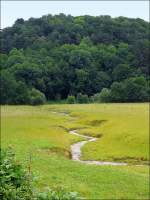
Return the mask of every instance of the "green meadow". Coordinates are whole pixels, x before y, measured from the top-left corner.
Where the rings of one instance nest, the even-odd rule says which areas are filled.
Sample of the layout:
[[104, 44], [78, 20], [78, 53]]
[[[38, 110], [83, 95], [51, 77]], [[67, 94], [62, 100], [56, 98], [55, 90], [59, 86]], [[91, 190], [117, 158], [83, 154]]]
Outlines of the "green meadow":
[[[47, 186], [54, 187], [62, 185], [70, 191], [77, 191], [82, 196], [88, 199], [149, 199], [149, 169], [148, 165], [149, 155], [149, 105], [146, 103], [132, 104], [128, 103], [124, 104], [113, 104], [70, 104], [55, 105], [57, 104], [38, 106], [1, 106], [1, 139], [2, 149], [11, 145], [15, 151], [18, 159], [23, 163], [28, 164], [30, 157], [32, 170], [36, 178], [35, 183], [37, 187], [42, 189]], [[70, 145], [83, 140], [83, 138], [78, 136], [69, 134], [69, 130], [77, 130], [81, 134], [97, 137], [97, 141], [85, 144], [82, 149], [82, 160], [112, 161], [129, 163], [127, 166], [98, 166], [81, 163], [71, 160]]]

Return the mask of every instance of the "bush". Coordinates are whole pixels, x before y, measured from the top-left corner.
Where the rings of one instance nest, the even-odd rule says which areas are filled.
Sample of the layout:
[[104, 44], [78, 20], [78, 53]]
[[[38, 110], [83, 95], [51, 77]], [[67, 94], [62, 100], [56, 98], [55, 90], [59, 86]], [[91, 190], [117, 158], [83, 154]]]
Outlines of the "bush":
[[103, 102], [110, 102], [111, 100], [111, 93], [110, 89], [104, 88], [103, 88], [100, 93], [99, 96], [100, 101]]
[[82, 104], [83, 103], [88, 103], [89, 101], [89, 99], [87, 95], [84, 95], [80, 93], [78, 94], [77, 95], [77, 102]]
[[1, 152], [0, 174], [0, 184], [1, 182], [0, 189], [0, 199], [5, 200], [27, 200], [32, 199], [33, 194], [32, 193], [29, 177], [27, 173], [23, 168], [20, 163], [18, 163], [15, 159], [15, 155], [11, 148], [10, 148], [5, 152]]
[[146, 79], [142, 76], [138, 77], [135, 77], [129, 78], [123, 81], [123, 84], [125, 89], [124, 89], [125, 91], [126, 101], [131, 102], [135, 102], [139, 101], [140, 102], [149, 101], [148, 87]]
[[70, 104], [74, 104], [76, 101], [75, 96], [71, 96], [73, 95], [67, 97], [67, 103]]
[[30, 91], [30, 96], [29, 94], [30, 98], [29, 96], [30, 100], [30, 104], [33, 105], [40, 105], [45, 103], [46, 102], [46, 98], [44, 94], [38, 90], [34, 88]]
[[113, 82], [111, 86], [111, 101], [114, 102], [125, 102], [126, 100], [126, 96], [127, 98], [125, 87], [123, 82]]
[[30, 171], [26, 171], [20, 163], [15, 159], [15, 155], [11, 148], [8, 148], [6, 152], [2, 151], [1, 153], [0, 168], [0, 199], [3, 200], [77, 200], [81, 199], [76, 192], [70, 192], [66, 191], [63, 187], [58, 187], [53, 190], [49, 188], [43, 192], [39, 192], [36, 188], [33, 188], [33, 179], [32, 175]]
[[30, 102], [29, 96], [30, 92], [27, 86], [24, 82], [18, 81], [20, 82], [17, 82], [16, 92], [15, 93], [15, 97], [13, 101], [15, 105], [16, 104], [18, 105], [21, 104], [29, 104]]
[[97, 93], [95, 94], [90, 98], [91, 102], [101, 102], [100, 95], [100, 93]]
[[37, 194], [37, 196], [38, 200], [79, 200], [79, 199], [81, 200], [81, 197], [79, 197], [77, 192], [67, 192], [64, 188], [60, 187], [58, 187], [54, 190], [53, 190], [49, 188], [44, 192], [40, 193]]

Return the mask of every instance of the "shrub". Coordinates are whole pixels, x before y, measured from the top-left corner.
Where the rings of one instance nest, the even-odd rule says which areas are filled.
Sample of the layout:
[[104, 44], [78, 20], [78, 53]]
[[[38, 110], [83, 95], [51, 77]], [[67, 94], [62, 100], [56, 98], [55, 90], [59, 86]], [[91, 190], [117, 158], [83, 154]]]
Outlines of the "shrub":
[[111, 93], [110, 89], [106, 88], [103, 88], [100, 93], [99, 96], [100, 101], [103, 102], [110, 102], [111, 100]]
[[46, 98], [44, 94], [38, 90], [34, 88], [33, 87], [31, 91], [30, 92], [30, 96], [29, 94], [30, 98], [30, 104], [33, 105], [37, 105], [44, 104], [46, 102]]
[[134, 77], [126, 79], [121, 83], [125, 86], [124, 87], [126, 99], [126, 101], [130, 102], [134, 102], [141, 101], [139, 102], [149, 101], [148, 87], [146, 79], [142, 76], [138, 77]]
[[81, 200], [81, 197], [79, 197], [77, 192], [67, 192], [64, 188], [60, 187], [58, 187], [54, 190], [53, 190], [49, 188], [44, 192], [38, 193], [37, 195], [37, 199], [40, 200], [79, 200], [79, 199]]
[[76, 192], [70, 192], [66, 191], [63, 187], [58, 187], [53, 190], [49, 188], [43, 192], [39, 192], [36, 188], [33, 188], [33, 180], [31, 172], [29, 172], [23, 168], [23, 166], [15, 159], [15, 155], [11, 148], [8, 148], [6, 152], [2, 151], [1, 153], [0, 168], [0, 199], [3, 200], [77, 200], [81, 199]]
[[80, 93], [78, 93], [77, 96], [77, 102], [82, 104], [83, 103], [88, 103], [89, 101], [89, 99], [87, 95], [84, 95]]
[[113, 82], [111, 86], [111, 98], [112, 102], [122, 102], [126, 101], [126, 96], [127, 98], [125, 87], [123, 83], [124, 82]]
[[18, 83], [17, 81], [16, 93], [15, 91], [15, 96], [14, 101], [13, 99], [14, 104], [29, 104], [30, 102], [29, 96], [30, 92], [27, 86], [24, 82], [19, 81]]
[[91, 102], [101, 102], [100, 95], [100, 93], [97, 93], [95, 94], [90, 98]]
[[0, 199], [5, 200], [28, 200], [32, 198], [32, 192], [29, 177], [27, 173], [23, 168], [20, 163], [18, 163], [15, 159], [15, 155], [11, 148], [10, 148], [5, 152], [1, 152], [0, 174]]
[[71, 96], [73, 95], [67, 97], [67, 103], [70, 104], [74, 104], [76, 101], [75, 96]]

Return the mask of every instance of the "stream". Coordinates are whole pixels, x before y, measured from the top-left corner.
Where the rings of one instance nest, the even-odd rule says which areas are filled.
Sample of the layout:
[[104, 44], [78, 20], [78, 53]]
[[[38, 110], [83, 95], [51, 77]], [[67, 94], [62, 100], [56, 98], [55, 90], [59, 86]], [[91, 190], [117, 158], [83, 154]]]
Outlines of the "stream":
[[82, 155], [81, 149], [86, 143], [93, 142], [99, 139], [94, 137], [93, 137], [79, 134], [77, 131], [78, 130], [73, 130], [69, 131], [69, 134], [76, 135], [82, 137], [84, 140], [80, 142], [74, 143], [76, 144], [71, 145], [71, 150], [72, 160], [78, 161], [79, 162], [88, 164], [103, 165], [127, 165], [127, 163], [111, 162], [102, 161], [86, 160], [82, 160], [80, 159]]
[[[68, 133], [72, 135], [75, 135], [83, 138], [83, 141], [78, 142], [71, 145], [71, 152], [72, 160], [77, 161], [81, 163], [89, 164], [100, 165], [110, 165], [115, 166], [119, 165], [123, 166], [124, 165], [128, 165], [128, 163], [118, 162], [103, 161], [87, 160], [81, 160], [82, 153], [81, 148], [86, 144], [90, 142], [93, 142], [98, 140], [99, 139], [94, 137], [83, 135], [78, 133], [77, 130], [70, 130]], [[67, 112], [64, 112], [52, 111], [52, 113], [58, 114], [72, 118]], [[142, 166], [140, 165], [135, 165], [138, 166]]]

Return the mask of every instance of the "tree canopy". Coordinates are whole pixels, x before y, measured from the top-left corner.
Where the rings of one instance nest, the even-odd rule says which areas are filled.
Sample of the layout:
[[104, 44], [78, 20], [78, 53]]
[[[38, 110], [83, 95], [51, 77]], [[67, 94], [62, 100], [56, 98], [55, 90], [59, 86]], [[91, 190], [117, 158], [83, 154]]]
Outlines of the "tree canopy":
[[127, 18], [123, 17], [113, 18], [109, 16], [82, 16], [74, 17], [70, 15], [58, 14], [60, 15], [46, 15], [40, 18], [30, 18], [29, 20], [17, 19], [13, 26], [5, 28], [0, 32], [1, 44], [1, 50], [0, 55], [1, 61], [0, 65], [1, 75], [1, 104], [27, 104], [31, 102], [34, 94], [35, 102], [38, 102], [41, 97], [41, 102], [45, 102], [45, 96], [47, 100], [64, 99], [72, 95], [78, 97], [79, 94], [91, 96], [102, 92], [101, 96], [104, 101], [125, 102], [148, 101], [149, 91], [148, 82], [149, 84], [149, 58], [150, 54], [149, 50], [150, 46], [149, 35], [149, 23], [139, 18], [135, 19]]

